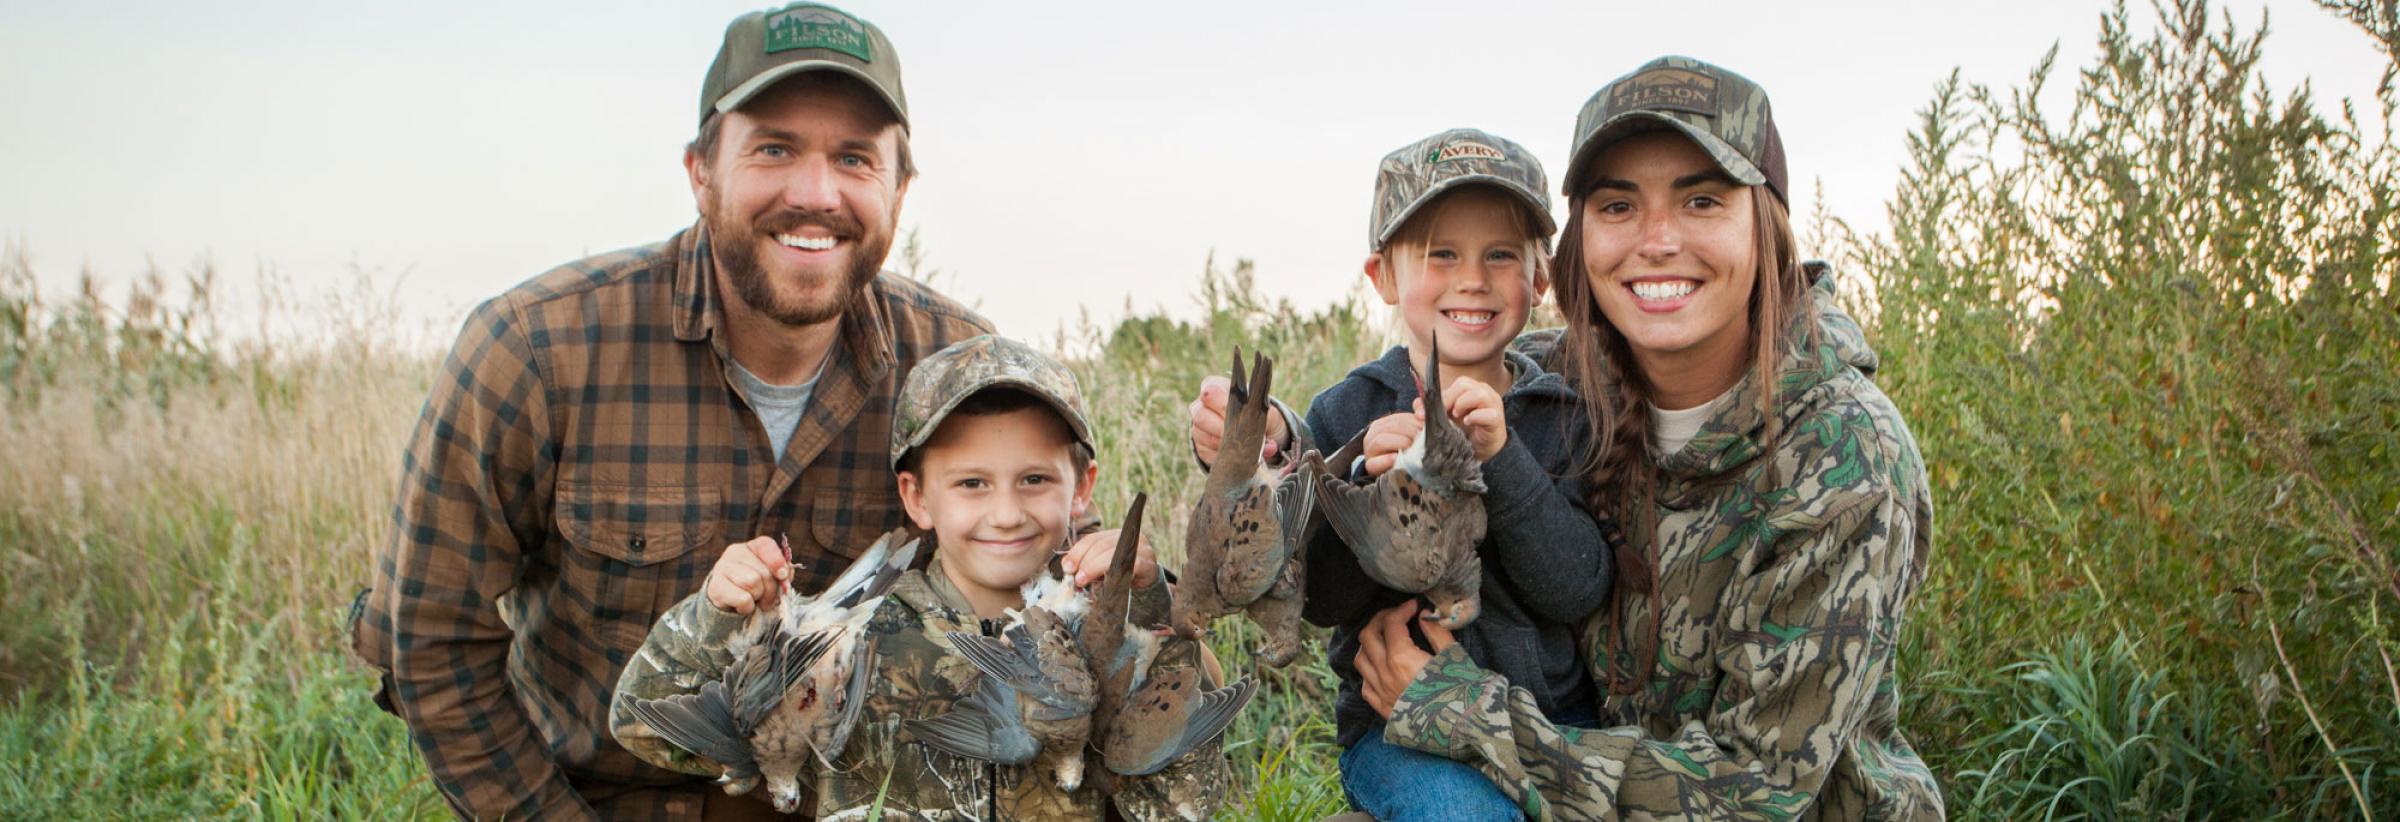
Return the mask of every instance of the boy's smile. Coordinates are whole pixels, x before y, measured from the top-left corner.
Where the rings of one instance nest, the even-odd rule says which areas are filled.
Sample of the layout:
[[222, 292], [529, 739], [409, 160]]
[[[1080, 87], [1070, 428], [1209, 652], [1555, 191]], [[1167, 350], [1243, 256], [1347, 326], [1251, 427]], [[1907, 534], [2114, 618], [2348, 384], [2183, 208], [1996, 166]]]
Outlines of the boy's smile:
[[1461, 376], [1473, 376], [1503, 390], [1508, 383], [1500, 356], [1525, 324], [1531, 307], [1548, 285], [1539, 272], [1536, 238], [1528, 237], [1515, 200], [1491, 187], [1473, 186], [1450, 192], [1411, 219], [1431, 221], [1424, 229], [1406, 231], [1368, 260], [1368, 273], [1385, 303], [1397, 307], [1407, 331], [1412, 358], [1420, 360], [1437, 332], [1441, 338], [1445, 364]]
[[943, 421], [933, 437], [919, 448], [916, 469], [898, 475], [901, 499], [915, 525], [936, 532], [944, 574], [972, 603], [980, 617], [996, 617], [1004, 609], [1022, 606], [1021, 586], [1041, 571], [1053, 554], [1067, 547], [1074, 516], [1089, 505], [1094, 468], [1075, 469], [1073, 434], [1055, 412], [1037, 406], [988, 415], [954, 415]]

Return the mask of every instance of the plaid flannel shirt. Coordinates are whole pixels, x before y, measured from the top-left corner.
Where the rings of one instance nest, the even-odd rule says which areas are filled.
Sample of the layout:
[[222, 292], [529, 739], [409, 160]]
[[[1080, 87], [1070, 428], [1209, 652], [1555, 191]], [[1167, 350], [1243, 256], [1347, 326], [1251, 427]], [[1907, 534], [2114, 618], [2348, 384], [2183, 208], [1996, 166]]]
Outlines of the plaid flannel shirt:
[[787, 535], [802, 566], [794, 583], [807, 591], [823, 586], [879, 534], [904, 522], [887, 456], [895, 395], [914, 363], [953, 342], [990, 331], [984, 318], [914, 282], [887, 273], [847, 312], [809, 405], [779, 458], [756, 416], [728, 381], [729, 357], [706, 234], [695, 226], [662, 243], [593, 257], [545, 273], [482, 305], [469, 317], [435, 381], [405, 457], [389, 541], [376, 555], [373, 585], [355, 612], [354, 650], [389, 677], [390, 696], [453, 810], [466, 817], [698, 818], [707, 783], [641, 762], [621, 748], [608, 733], [608, 706], [619, 675], [660, 613], [698, 589], [725, 546], [762, 535]]

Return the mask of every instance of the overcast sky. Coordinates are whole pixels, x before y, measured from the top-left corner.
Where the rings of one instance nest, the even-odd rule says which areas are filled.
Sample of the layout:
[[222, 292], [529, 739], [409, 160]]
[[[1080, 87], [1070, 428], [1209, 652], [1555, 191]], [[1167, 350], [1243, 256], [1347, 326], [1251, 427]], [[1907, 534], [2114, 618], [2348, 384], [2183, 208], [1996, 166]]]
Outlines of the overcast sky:
[[[1358, 276], [1375, 160], [1393, 148], [1446, 127], [1475, 126], [1524, 143], [1557, 175], [1577, 107], [1603, 83], [1662, 53], [1692, 54], [1748, 75], [1770, 91], [1785, 136], [1803, 226], [1818, 184], [1835, 215], [1879, 227], [1917, 111], [1954, 66], [1973, 82], [2013, 84], [2056, 42], [2062, 94], [2092, 54], [2104, 5], [2090, 2], [1930, 3], [1403, 3], [1355, 4], [854, 2], [843, 5], [885, 29], [903, 60], [921, 176], [907, 198], [901, 224], [920, 229], [949, 292], [980, 305], [1008, 334], [1045, 336], [1084, 305], [1106, 319], [1127, 303], [1187, 312], [1204, 257], [1254, 259], [1266, 290], [1308, 306], [1337, 299]], [[84, 266], [120, 285], [153, 259], [171, 273], [213, 257], [240, 298], [257, 270], [270, 267], [306, 290], [340, 287], [355, 267], [404, 280], [406, 308], [444, 321], [512, 284], [585, 254], [661, 240], [695, 217], [679, 158], [694, 122], [699, 82], [728, 21], [751, 2], [0, 2], [0, 235], [30, 251], [47, 290], [60, 293]], [[2227, 6], [2245, 28], [2271, 13], [2267, 77], [2280, 90], [2310, 79], [2321, 99], [2357, 98], [2367, 110], [2381, 58], [2356, 28], [2302, 1], [2241, 0]]]

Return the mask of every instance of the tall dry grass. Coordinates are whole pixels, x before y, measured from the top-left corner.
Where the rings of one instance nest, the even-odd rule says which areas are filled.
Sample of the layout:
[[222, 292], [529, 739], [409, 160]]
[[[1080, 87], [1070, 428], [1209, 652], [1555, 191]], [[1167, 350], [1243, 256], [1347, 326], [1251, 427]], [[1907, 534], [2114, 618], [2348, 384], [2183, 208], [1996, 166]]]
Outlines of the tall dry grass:
[[[2139, 38], [2122, 6], [2105, 18], [2100, 56], [2067, 79], [2047, 62], [2013, 88], [1943, 82], [1925, 111], [1883, 236], [1857, 236], [1836, 220], [1816, 229], [1813, 246], [1836, 259], [1885, 365], [1878, 377], [1918, 434], [1936, 495], [1936, 563], [1903, 635], [1904, 727], [1930, 757], [1958, 818], [2400, 817], [2400, 481], [2400, 155], [2390, 137], [2400, 97], [2388, 72], [2379, 99], [2337, 107], [2267, 86], [2256, 68], [2268, 38], [2195, 0], [2156, 6], [2163, 33]], [[368, 679], [343, 653], [339, 621], [384, 530], [398, 455], [444, 334], [395, 319], [367, 281], [318, 302], [270, 299], [261, 330], [234, 335], [211, 269], [145, 274], [120, 298], [87, 283], [62, 302], [44, 302], [27, 250], [10, 247], [0, 264], [0, 763], [0, 816], [324, 818], [443, 815], [399, 724], [367, 704]], [[1386, 322], [1361, 296], [1314, 311], [1262, 300], [1241, 263], [1199, 273], [1192, 321], [1153, 314], [1083, 322], [1056, 338], [1090, 393], [1102, 453], [1103, 505], [1120, 508], [1135, 490], [1186, 501], [1198, 486], [1180, 433], [1189, 390], [1242, 346], [1278, 357], [1278, 394], [1298, 401], [1383, 348]], [[1226, 738], [1244, 784], [1225, 816], [1299, 821], [1336, 809], [1327, 670], [1316, 660], [1265, 674], [1267, 689]], [[2400, 2], [2349, 0], [2326, 4], [2400, 62]], [[1181, 552], [1182, 506], [1162, 503], [1153, 530], [1170, 560]], [[1238, 620], [1220, 623], [1222, 656], [1245, 660], [1256, 635]], [[2048, 82], [2076, 83], [2070, 111], [2044, 111], [2032, 102]]]

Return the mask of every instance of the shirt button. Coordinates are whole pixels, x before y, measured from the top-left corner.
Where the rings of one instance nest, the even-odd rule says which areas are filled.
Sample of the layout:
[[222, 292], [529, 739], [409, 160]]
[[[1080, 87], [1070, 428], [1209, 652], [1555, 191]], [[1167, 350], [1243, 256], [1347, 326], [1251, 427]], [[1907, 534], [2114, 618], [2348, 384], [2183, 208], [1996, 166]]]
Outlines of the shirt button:
[[646, 541], [643, 537], [636, 536], [631, 539], [630, 546], [634, 551], [640, 551], [644, 549]]

